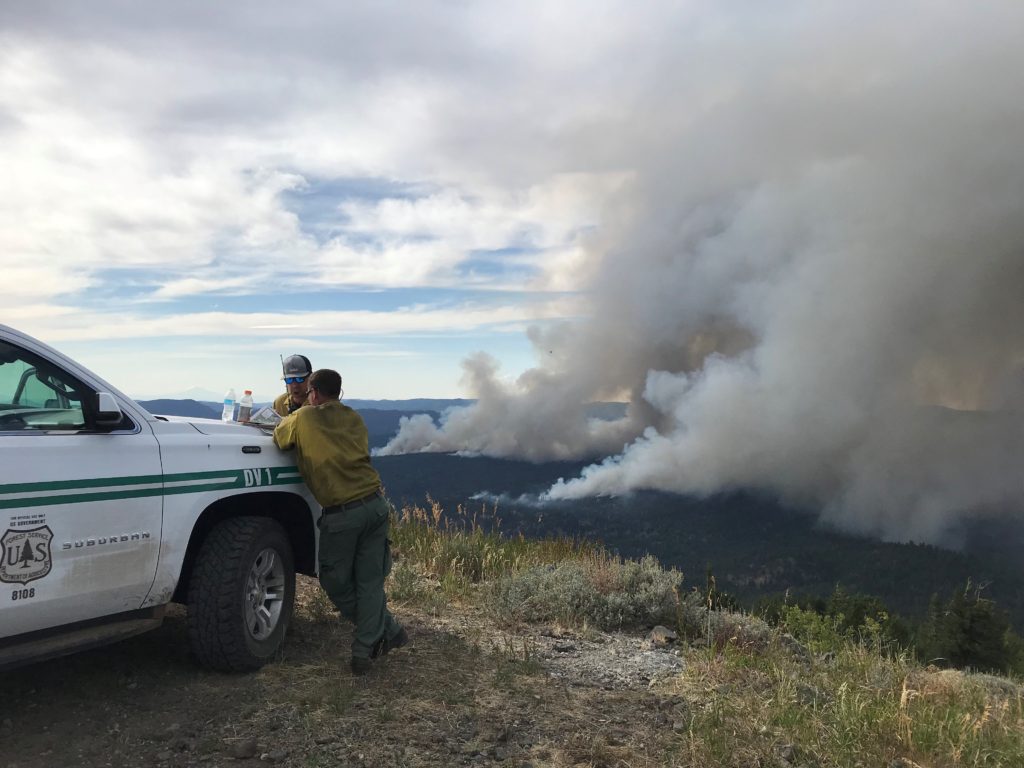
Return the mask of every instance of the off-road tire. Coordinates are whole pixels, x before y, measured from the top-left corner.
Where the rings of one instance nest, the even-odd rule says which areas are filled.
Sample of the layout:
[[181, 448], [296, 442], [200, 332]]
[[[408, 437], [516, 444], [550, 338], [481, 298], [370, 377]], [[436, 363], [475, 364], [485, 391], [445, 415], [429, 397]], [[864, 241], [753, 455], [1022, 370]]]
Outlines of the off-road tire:
[[[283, 641], [291, 618], [295, 595], [294, 557], [289, 540], [281, 526], [273, 519], [257, 517], [236, 517], [221, 522], [208, 535], [202, 545], [192, 571], [187, 598], [189, 640], [193, 652], [203, 666], [222, 671], [248, 671], [258, 669], [275, 656]], [[274, 606], [275, 620], [250, 628], [248, 619], [253, 615], [252, 578], [266, 571], [269, 566], [279, 577], [274, 597], [266, 603]]]

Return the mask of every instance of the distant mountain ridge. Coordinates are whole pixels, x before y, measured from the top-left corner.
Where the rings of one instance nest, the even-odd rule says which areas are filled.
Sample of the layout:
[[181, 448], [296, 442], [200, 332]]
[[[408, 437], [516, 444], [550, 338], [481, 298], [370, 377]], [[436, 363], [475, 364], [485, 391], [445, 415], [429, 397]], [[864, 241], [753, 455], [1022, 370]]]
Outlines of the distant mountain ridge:
[[[371, 449], [383, 447], [397, 434], [402, 418], [417, 414], [428, 414], [436, 424], [440, 424], [442, 415], [447, 409], [469, 406], [477, 401], [470, 399], [415, 398], [403, 400], [343, 399], [344, 403], [360, 412], [367, 427]], [[161, 398], [136, 401], [152, 414], [186, 417], [220, 419], [222, 406], [221, 402], [186, 399]], [[610, 420], [620, 418], [625, 414], [626, 404], [615, 402], [590, 403], [586, 411], [591, 418]], [[256, 402], [255, 409], [270, 404], [269, 402]]]
[[[373, 399], [352, 399], [344, 398], [344, 403], [357, 410], [366, 409], [388, 410], [419, 413], [430, 411], [440, 412], [452, 407], [462, 407], [474, 404], [476, 400], [457, 398], [448, 399], [434, 398], [416, 398], [403, 400]], [[199, 400], [191, 398], [154, 398], [152, 399], [140, 399], [136, 401], [151, 412], [167, 415], [207, 416], [207, 410], [219, 417], [221, 406], [221, 401]], [[256, 402], [257, 407], [268, 405], [273, 401]]]
[[[474, 399], [454, 398], [449, 399], [437, 398], [417, 398], [401, 400], [377, 399], [352, 399], [344, 398], [342, 402], [357, 410], [370, 409], [409, 412], [411, 413], [440, 412], [453, 407], [463, 407], [476, 403]], [[221, 401], [199, 400], [188, 398], [157, 398], [136, 400], [150, 412], [168, 415], [176, 415], [209, 417], [204, 408], [212, 412], [215, 418], [220, 416]], [[272, 401], [257, 402], [255, 406], [269, 405]]]
[[152, 414], [187, 417], [210, 418], [217, 419], [220, 415], [220, 404], [201, 402], [190, 399], [155, 399], [153, 400], [140, 400], [136, 401]]
[[399, 400], [356, 399], [344, 398], [343, 402], [356, 410], [369, 409], [413, 412], [417, 413], [430, 411], [441, 412], [449, 408], [458, 407], [465, 407], [476, 403], [474, 399], [455, 398], [451, 399], [429, 398], [418, 398]]
[[[427, 414], [438, 424], [442, 409], [456, 405], [474, 402], [467, 400], [416, 399], [404, 401], [378, 400], [344, 400], [346, 404], [360, 412], [368, 431], [370, 448], [382, 447], [398, 432], [401, 418], [416, 414]], [[161, 415], [199, 418], [220, 419], [222, 404], [217, 402], [202, 402], [190, 399], [156, 399], [136, 401], [151, 413]], [[393, 408], [383, 408], [383, 404], [394, 404]], [[438, 404], [438, 408], [427, 408], [431, 404]], [[257, 403], [257, 408], [270, 403]]]

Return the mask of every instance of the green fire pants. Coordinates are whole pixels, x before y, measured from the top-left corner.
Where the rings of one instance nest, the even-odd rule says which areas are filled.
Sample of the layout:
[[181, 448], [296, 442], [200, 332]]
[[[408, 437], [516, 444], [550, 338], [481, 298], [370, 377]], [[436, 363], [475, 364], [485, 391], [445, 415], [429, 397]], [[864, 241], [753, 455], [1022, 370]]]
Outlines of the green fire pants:
[[387, 609], [384, 582], [391, 568], [390, 544], [387, 538], [390, 507], [383, 497], [379, 496], [343, 510], [336, 507], [326, 508], [319, 521], [320, 538], [319, 545], [320, 583], [342, 616], [355, 624], [352, 646], [352, 657], [369, 658], [375, 644], [383, 638], [392, 639], [402, 628]]

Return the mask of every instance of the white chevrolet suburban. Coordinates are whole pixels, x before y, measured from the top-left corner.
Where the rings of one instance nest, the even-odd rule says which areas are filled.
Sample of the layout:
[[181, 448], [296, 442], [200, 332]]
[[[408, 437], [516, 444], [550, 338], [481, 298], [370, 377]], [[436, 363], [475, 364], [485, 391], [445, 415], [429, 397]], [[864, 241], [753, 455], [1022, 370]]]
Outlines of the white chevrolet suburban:
[[294, 457], [275, 448], [269, 433], [257, 427], [206, 419], [154, 416], [118, 390], [52, 348], [7, 326], [0, 325], [0, 669], [120, 639], [158, 626], [170, 602], [186, 604], [191, 648], [201, 664], [220, 670], [254, 670], [273, 657], [284, 639], [294, 603], [296, 572], [315, 575], [319, 509], [294, 466]]

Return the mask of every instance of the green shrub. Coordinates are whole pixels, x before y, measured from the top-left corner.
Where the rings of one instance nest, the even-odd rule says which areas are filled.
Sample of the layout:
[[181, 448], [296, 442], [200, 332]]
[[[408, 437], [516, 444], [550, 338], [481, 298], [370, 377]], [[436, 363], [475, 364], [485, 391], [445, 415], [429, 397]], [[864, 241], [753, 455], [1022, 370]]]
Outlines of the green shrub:
[[846, 647], [848, 639], [841, 630], [842, 619], [820, 614], [813, 610], [809, 610], [794, 606], [784, 606], [781, 611], [780, 626], [815, 653], [835, 652]]
[[406, 561], [396, 563], [391, 574], [388, 586], [388, 593], [391, 599], [399, 601], [411, 600], [417, 598], [423, 590], [422, 580], [412, 567]]
[[492, 609], [503, 620], [513, 622], [559, 622], [590, 625], [605, 630], [661, 624], [675, 625], [677, 616], [677, 593], [682, 576], [677, 570], [663, 570], [655, 558], [646, 557], [639, 561], [621, 561], [607, 557], [568, 561], [552, 565], [533, 567], [497, 580], [490, 591]]

